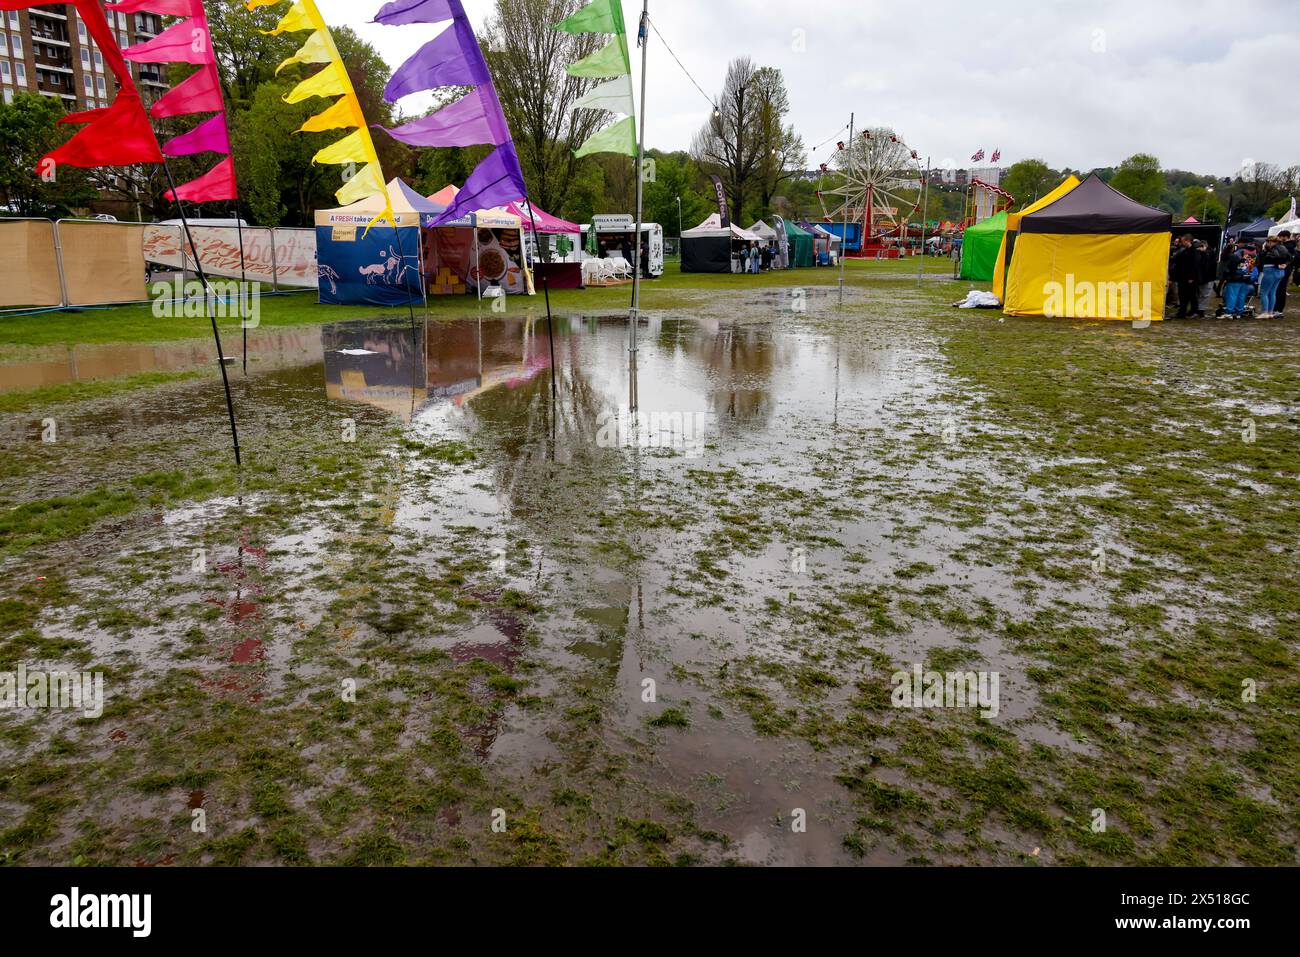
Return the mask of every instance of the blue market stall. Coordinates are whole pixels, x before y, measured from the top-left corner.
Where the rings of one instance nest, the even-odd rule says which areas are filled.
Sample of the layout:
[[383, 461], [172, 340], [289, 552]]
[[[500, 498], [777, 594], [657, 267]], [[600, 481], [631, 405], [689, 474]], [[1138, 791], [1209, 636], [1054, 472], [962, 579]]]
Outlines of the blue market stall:
[[319, 301], [324, 304], [399, 306], [424, 301], [421, 253], [421, 217], [440, 213], [444, 210], [410, 188], [398, 178], [387, 185], [398, 224], [396, 229], [387, 221], [376, 224], [367, 231], [367, 226], [384, 208], [383, 197], [377, 194], [342, 208], [316, 212], [316, 221]]

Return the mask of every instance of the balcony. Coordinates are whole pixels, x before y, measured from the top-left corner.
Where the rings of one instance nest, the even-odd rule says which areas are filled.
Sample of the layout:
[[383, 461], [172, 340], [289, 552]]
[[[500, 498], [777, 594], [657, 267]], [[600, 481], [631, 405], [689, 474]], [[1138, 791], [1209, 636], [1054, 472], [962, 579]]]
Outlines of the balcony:
[[61, 51], [51, 52], [54, 48], [46, 50], [36, 47], [33, 52], [35, 65], [38, 70], [50, 70], [72, 74], [72, 61], [70, 55], [63, 55]]
[[29, 11], [29, 15], [34, 16], [39, 16], [66, 22], [67, 18], [64, 5], [62, 4], [53, 4], [49, 5], [32, 7]]

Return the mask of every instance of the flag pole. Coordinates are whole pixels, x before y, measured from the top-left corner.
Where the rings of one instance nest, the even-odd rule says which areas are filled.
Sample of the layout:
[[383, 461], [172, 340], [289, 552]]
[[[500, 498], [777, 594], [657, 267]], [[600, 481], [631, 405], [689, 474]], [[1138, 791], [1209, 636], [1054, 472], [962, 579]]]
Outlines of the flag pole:
[[[558, 392], [556, 366], [556, 358], [551, 305], [549, 297], [549, 279], [547, 275], [547, 270], [542, 269], [542, 282], [546, 304], [548, 337], [550, 345], [551, 381], [553, 404], [558, 404]], [[532, 227], [533, 237], [537, 247], [539, 265], [546, 266], [543, 253], [541, 236], [537, 229], [534, 209], [530, 197], [525, 193], [524, 201], [527, 205]], [[526, 258], [526, 242], [525, 244], [525, 260]]]
[[923, 280], [926, 252], [926, 237], [928, 222], [928, 194], [931, 169], [931, 157], [927, 157], [922, 196], [922, 221], [920, 263], [918, 267], [918, 281]]
[[[235, 457], [237, 467], [242, 466], [242, 461], [235, 414], [229, 379], [217, 321], [212, 301], [213, 294], [202, 266], [182, 201], [176, 193], [176, 185], [168, 163], [164, 160], [163, 165], [173, 199], [177, 207], [185, 235], [185, 240], [194, 254], [195, 267], [204, 290], [205, 311], [210, 319], [218, 356], [219, 367], [221, 371]], [[182, 247], [182, 264], [185, 259], [185, 251]]]
[[648, 37], [648, 0], [643, 0], [643, 10], [638, 31], [638, 43], [642, 51], [642, 67], [639, 141], [635, 173], [636, 177], [636, 231], [634, 237], [634, 270], [632, 304], [630, 311], [629, 334], [629, 404], [631, 412], [635, 412], [639, 407], [638, 382], [638, 329], [640, 309], [640, 288], [642, 272], [642, 236], [643, 220], [645, 129], [647, 81]]

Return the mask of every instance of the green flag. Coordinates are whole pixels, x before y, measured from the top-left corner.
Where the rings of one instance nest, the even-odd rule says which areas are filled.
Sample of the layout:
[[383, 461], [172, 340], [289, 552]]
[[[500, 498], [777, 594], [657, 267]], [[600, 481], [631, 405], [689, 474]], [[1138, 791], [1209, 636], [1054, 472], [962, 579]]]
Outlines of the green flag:
[[602, 33], [625, 34], [625, 27], [621, 5], [621, 0], [595, 0], [560, 23], [555, 25], [554, 29], [570, 33]]
[[625, 155], [635, 158], [638, 154], [635, 117], [629, 116], [596, 133], [586, 141], [576, 153], [579, 158], [594, 153], [613, 153]]
[[567, 72], [575, 77], [594, 78], [609, 78], [631, 74], [631, 67], [626, 35], [620, 35], [611, 40], [605, 47], [593, 54], [565, 68]]
[[[620, 0], [594, 0], [552, 28], [571, 34], [597, 33], [614, 34], [613, 38], [601, 49], [566, 68], [570, 75], [586, 79], [611, 79], [631, 76], [631, 62], [627, 34]], [[573, 109], [611, 109], [616, 113], [621, 112], [617, 107], [626, 106], [629, 115], [590, 137], [576, 152], [577, 158], [604, 151], [636, 158], [638, 154], [634, 108], [629, 80], [625, 96], [621, 86], [617, 91], [609, 90], [610, 84], [604, 84], [574, 105]]]

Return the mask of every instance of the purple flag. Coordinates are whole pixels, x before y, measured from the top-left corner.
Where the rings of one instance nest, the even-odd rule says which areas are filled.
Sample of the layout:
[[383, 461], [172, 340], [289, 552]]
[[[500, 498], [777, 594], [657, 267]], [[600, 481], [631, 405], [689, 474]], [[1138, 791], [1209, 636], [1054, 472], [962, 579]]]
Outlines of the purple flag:
[[377, 15], [374, 22], [389, 25], [402, 25], [414, 23], [435, 23], [453, 19], [460, 5], [459, 0], [395, 0], [384, 5]]
[[397, 139], [412, 146], [439, 147], [490, 145], [497, 147], [469, 177], [452, 206], [438, 217], [436, 224], [457, 220], [467, 213], [525, 199], [527, 194], [518, 156], [485, 59], [460, 0], [394, 0], [381, 9], [374, 22], [390, 25], [441, 22], [452, 18], [452, 26], [422, 48], [398, 69], [386, 87], [385, 98], [391, 103], [405, 95], [448, 86], [472, 86], [477, 88], [438, 112], [388, 132]]
[[[394, 102], [406, 95], [447, 86], [475, 86], [492, 82], [468, 21], [456, 21], [452, 27], [427, 44], [397, 69], [385, 88], [385, 99]], [[470, 57], [471, 51], [479, 56]]]
[[163, 152], [168, 156], [176, 157], [204, 152], [212, 152], [230, 155], [231, 151], [225, 114], [221, 113], [210, 118], [193, 129], [170, 140], [163, 147]]
[[495, 105], [487, 87], [479, 87], [461, 99], [433, 114], [388, 131], [395, 139], [412, 146], [439, 147], [461, 147], [475, 145], [499, 145], [511, 140], [500, 109], [492, 110]]
[[457, 220], [469, 213], [507, 204], [522, 198], [526, 195], [523, 175], [512, 143], [497, 147], [470, 175], [452, 205], [435, 219], [433, 225], [437, 226]]

